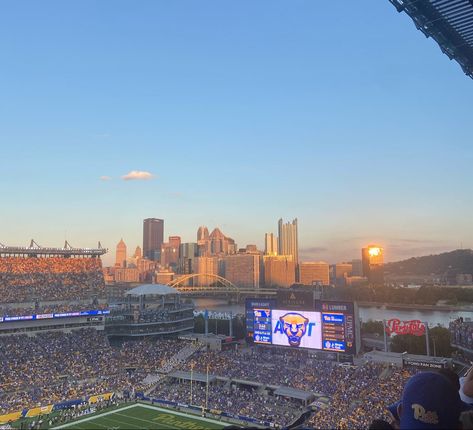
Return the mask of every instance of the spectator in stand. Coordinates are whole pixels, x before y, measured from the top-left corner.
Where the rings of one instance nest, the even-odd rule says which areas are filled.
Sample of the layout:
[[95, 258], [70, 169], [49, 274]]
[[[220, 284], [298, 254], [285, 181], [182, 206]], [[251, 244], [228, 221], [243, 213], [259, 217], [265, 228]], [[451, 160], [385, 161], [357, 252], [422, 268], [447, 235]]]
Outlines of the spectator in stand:
[[[80, 329], [71, 333], [53, 332], [42, 333], [32, 337], [24, 335], [0, 337], [0, 414], [12, 412], [26, 408], [39, 406], [99, 393], [109, 392], [134, 391], [142, 388], [141, 383], [149, 371], [156, 372], [159, 367], [188, 343], [177, 340], [163, 340], [158, 342], [150, 340], [140, 341], [136, 344], [126, 342], [120, 347], [112, 348], [103, 332], [92, 329]], [[131, 374], [126, 370], [131, 368], [136, 369]]]
[[400, 429], [460, 429], [460, 416], [464, 411], [468, 410], [468, 406], [461, 401], [458, 391], [452, 382], [445, 376], [441, 374], [432, 372], [421, 372], [409, 379], [403, 391], [402, 399], [398, 408], [398, 414], [400, 418]]
[[33, 258], [29, 257], [0, 257], [0, 303], [16, 303], [42, 301], [90, 299], [93, 295], [104, 296], [104, 281], [101, 262], [100, 258], [80, 258], [46, 257]]
[[[330, 397], [328, 408], [318, 410], [304, 425], [319, 428], [368, 428], [375, 418], [388, 419], [387, 406], [400, 398], [402, 388], [410, 375], [407, 371], [374, 363], [366, 363], [356, 366], [341, 366], [336, 363], [315, 360], [304, 350], [250, 348], [244, 351], [203, 352], [199, 351], [190, 356], [184, 354], [182, 361], [176, 360], [179, 352], [189, 348], [190, 343], [178, 340], [142, 340], [125, 342], [120, 346], [112, 347], [103, 332], [92, 329], [84, 329], [66, 333], [47, 332], [31, 337], [23, 335], [0, 337], [0, 414], [106, 392], [140, 392], [146, 387], [143, 381], [148, 374], [156, 375], [164, 368], [189, 370], [192, 364], [194, 372], [206, 373], [208, 367], [210, 375], [261, 382], [265, 385], [286, 386]], [[247, 416], [279, 426], [289, 425], [303, 410], [301, 402], [273, 395], [272, 388], [245, 388], [241, 385], [216, 383], [209, 386], [208, 403], [210, 408]], [[190, 383], [179, 384], [169, 379], [149, 378], [157, 384], [153, 396], [183, 403], [190, 403]], [[191, 403], [200, 406], [205, 405], [206, 384], [194, 383]]]

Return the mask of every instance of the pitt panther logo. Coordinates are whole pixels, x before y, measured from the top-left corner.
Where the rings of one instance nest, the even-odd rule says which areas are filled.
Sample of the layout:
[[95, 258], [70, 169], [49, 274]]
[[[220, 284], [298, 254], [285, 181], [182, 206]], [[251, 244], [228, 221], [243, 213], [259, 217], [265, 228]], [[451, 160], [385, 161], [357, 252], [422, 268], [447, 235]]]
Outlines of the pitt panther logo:
[[[300, 345], [302, 337], [306, 334], [307, 328], [309, 322], [308, 318], [307, 318], [300, 314], [295, 312], [289, 312], [279, 318], [279, 323], [278, 323], [275, 331], [279, 330], [285, 333], [288, 339], [289, 345], [296, 347]], [[311, 323], [310, 330], [311, 331], [312, 325], [316, 325], [313, 323]]]

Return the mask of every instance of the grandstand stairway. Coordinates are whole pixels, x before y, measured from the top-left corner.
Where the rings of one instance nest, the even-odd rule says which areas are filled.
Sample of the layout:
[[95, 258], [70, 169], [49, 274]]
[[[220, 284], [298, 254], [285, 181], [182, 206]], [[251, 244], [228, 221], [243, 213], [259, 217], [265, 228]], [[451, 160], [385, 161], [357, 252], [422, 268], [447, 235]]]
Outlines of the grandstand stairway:
[[380, 380], [389, 378], [393, 373], [393, 371], [388, 365], [381, 373], [379, 376], [379, 378]]
[[182, 363], [189, 359], [194, 353], [200, 350], [206, 346], [198, 342], [185, 346], [181, 349], [173, 356], [159, 369], [157, 374], [151, 374], [146, 377], [143, 381], [144, 384], [148, 385], [144, 392], [145, 395], [149, 395], [156, 387], [161, 380], [174, 370]]

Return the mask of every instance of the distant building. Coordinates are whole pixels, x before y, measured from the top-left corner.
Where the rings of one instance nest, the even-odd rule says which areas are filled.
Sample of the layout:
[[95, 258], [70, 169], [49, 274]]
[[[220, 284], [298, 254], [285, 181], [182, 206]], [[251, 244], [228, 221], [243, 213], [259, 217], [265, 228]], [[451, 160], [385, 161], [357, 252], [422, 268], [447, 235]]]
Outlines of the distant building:
[[140, 277], [139, 270], [136, 268], [116, 268], [115, 271], [114, 276], [115, 282], [136, 283], [140, 282]]
[[197, 242], [199, 250], [198, 251], [198, 255], [201, 256], [210, 256], [211, 252], [211, 245], [208, 228], [205, 226], [200, 226], [197, 233]]
[[368, 283], [368, 279], [364, 277], [360, 276], [350, 276], [352, 277], [347, 277], [345, 280], [345, 285], [349, 287], [356, 286], [360, 286], [369, 284]]
[[154, 261], [160, 261], [160, 255], [162, 246], [164, 239], [164, 220], [155, 218], [149, 218], [144, 220], [143, 225], [143, 253], [144, 257]]
[[298, 252], [298, 222], [296, 218], [292, 222], [284, 223], [281, 218], [278, 223], [278, 253], [282, 255], [292, 255], [295, 263], [297, 265], [299, 261]]
[[300, 278], [299, 282], [304, 285], [312, 285], [320, 283], [322, 285], [330, 285], [329, 270], [329, 264], [325, 262], [304, 262], [299, 265]]
[[[213, 275], [218, 275], [219, 271], [219, 266], [218, 257], [195, 257], [194, 262], [193, 272], [199, 274], [205, 274], [202, 276], [200, 276], [196, 279], [194, 279], [194, 285], [199, 286], [208, 286], [217, 281]], [[209, 275], [211, 276], [204, 276]]]
[[362, 249], [362, 260], [363, 276], [367, 278], [370, 284], [384, 284], [384, 249], [377, 245], [369, 245]]
[[363, 271], [362, 260], [360, 259], [355, 259], [351, 261], [352, 267], [352, 276], [358, 277], [362, 277], [363, 275]]
[[352, 275], [352, 264], [350, 263], [337, 263], [335, 266], [335, 278], [337, 279], [346, 277]]
[[198, 244], [193, 242], [189, 243], [181, 243], [179, 249], [179, 253], [178, 272], [182, 274], [189, 274], [193, 273], [194, 263], [195, 258], [198, 257]]
[[257, 246], [252, 244], [248, 244], [244, 250], [245, 253], [250, 254], [260, 254], [260, 251], [258, 251]]
[[235, 254], [237, 250], [236, 242], [231, 238], [226, 236], [216, 227], [209, 236], [210, 243], [210, 247], [211, 255], [224, 255]]
[[278, 255], [279, 256], [271, 255], [263, 256], [264, 260], [264, 282], [266, 286], [289, 287], [296, 282], [296, 267], [292, 256]]
[[278, 238], [272, 233], [266, 233], [265, 236], [265, 249], [264, 254], [267, 255], [273, 256], [278, 255]]
[[163, 284], [165, 285], [170, 283], [174, 278], [174, 272], [167, 270], [162, 270], [155, 272], [154, 277], [155, 284]]
[[138, 269], [140, 277], [140, 282], [151, 282], [153, 278], [153, 275], [158, 263], [154, 261], [143, 258], [140, 258], [136, 260], [136, 265]]
[[101, 270], [103, 271], [104, 279], [105, 284], [109, 284], [113, 283], [115, 279], [114, 275], [115, 269], [115, 267], [105, 267]]
[[126, 267], [127, 257], [127, 247], [122, 238], [118, 244], [117, 243], [116, 250], [116, 258], [115, 267], [119, 268], [123, 268]]
[[209, 231], [207, 227], [205, 226], [201, 226], [198, 228], [197, 237], [197, 242], [209, 240]]
[[260, 256], [251, 254], [237, 254], [235, 255], [228, 255], [223, 258], [225, 278], [229, 281], [240, 287], [253, 288], [259, 288], [260, 284]]
[[340, 286], [345, 286], [346, 284], [346, 280], [347, 278], [352, 276], [352, 268], [353, 268], [351, 263], [337, 263], [334, 268], [334, 281], [335, 285]]
[[459, 285], [472, 285], [473, 283], [473, 278], [472, 274], [457, 274], [456, 277], [456, 284]]
[[142, 249], [138, 246], [137, 246], [133, 255], [134, 258], [139, 259], [137, 258], [141, 258], [143, 257], [142, 253]]
[[168, 242], [163, 244], [161, 248], [161, 265], [167, 267], [177, 268], [179, 259], [179, 251], [181, 242], [181, 238], [178, 236], [170, 236]]

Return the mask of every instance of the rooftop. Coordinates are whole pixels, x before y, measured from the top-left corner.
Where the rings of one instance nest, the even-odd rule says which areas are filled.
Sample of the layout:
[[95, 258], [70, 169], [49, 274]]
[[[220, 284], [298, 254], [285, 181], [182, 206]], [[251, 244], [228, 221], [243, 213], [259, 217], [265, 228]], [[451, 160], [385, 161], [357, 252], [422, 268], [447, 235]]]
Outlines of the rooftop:
[[160, 295], [181, 294], [177, 289], [161, 284], [144, 284], [127, 291], [126, 295], [140, 296], [145, 295]]

